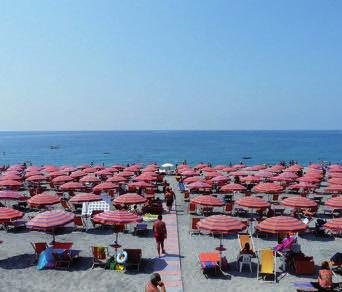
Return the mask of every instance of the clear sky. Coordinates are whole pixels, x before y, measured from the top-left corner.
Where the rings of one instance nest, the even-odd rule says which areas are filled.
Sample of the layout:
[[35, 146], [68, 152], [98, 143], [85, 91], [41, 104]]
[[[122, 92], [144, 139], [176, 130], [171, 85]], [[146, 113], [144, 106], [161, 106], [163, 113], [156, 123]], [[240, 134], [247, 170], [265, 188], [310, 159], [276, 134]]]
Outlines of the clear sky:
[[281, 1], [244, 0], [204, 1], [164, 0], [150, 1], [88, 1], [84, 0], [28, 1], [1, 0], [0, 8], [0, 130], [90, 130], [211, 129], [341, 129], [342, 87], [342, 1], [335, 0]]

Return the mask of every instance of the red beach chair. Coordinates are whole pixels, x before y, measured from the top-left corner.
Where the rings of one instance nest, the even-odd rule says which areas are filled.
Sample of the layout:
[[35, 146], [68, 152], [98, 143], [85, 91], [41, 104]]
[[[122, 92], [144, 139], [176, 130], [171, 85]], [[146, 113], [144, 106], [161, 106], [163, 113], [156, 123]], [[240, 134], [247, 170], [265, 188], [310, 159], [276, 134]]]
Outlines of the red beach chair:
[[40, 242], [32, 243], [31, 241], [31, 244], [35, 252], [35, 262], [37, 262], [41, 253], [48, 248], [48, 246], [46, 242]]

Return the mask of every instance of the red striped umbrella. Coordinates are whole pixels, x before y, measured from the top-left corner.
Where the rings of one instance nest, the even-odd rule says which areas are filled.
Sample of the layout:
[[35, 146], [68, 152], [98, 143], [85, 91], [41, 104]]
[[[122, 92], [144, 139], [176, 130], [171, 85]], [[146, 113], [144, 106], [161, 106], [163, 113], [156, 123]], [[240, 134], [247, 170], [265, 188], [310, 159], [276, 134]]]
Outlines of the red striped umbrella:
[[274, 174], [272, 172], [264, 170], [260, 171], [254, 174], [257, 177], [265, 178], [269, 178], [273, 177]]
[[147, 174], [145, 175], [140, 175], [134, 178], [134, 180], [139, 181], [144, 181], [149, 182], [158, 180], [157, 179], [157, 177], [156, 176], [152, 176]]
[[6, 180], [18, 180], [18, 181], [22, 180], [22, 177], [16, 174], [8, 173], [3, 174], [5, 175], [0, 176], [0, 179], [1, 181]]
[[128, 193], [120, 196], [113, 201], [114, 204], [119, 204], [119, 205], [123, 204], [127, 205], [134, 204], [142, 204], [148, 201], [147, 200], [147, 199], [140, 195], [135, 193]]
[[4, 191], [0, 191], [0, 200], [26, 200], [27, 198], [26, 196], [21, 193], [16, 191], [6, 190]]
[[97, 175], [102, 176], [108, 176], [106, 177], [112, 176], [113, 172], [109, 170], [105, 169], [104, 170], [100, 170], [94, 173]]
[[124, 177], [128, 177], [128, 178], [134, 175], [134, 172], [128, 171], [122, 171], [124, 172], [120, 172], [119, 175]]
[[216, 233], [223, 234], [240, 232], [246, 228], [245, 224], [239, 220], [233, 217], [224, 215], [214, 215], [206, 218], [202, 219], [197, 223], [197, 227], [201, 230], [207, 231], [212, 233]]
[[79, 178], [87, 175], [88, 174], [84, 172], [81, 170], [77, 170], [79, 171], [72, 172], [70, 175], [70, 177], [75, 178]]
[[261, 183], [254, 187], [254, 191], [259, 193], [272, 194], [278, 193], [282, 192], [283, 188], [283, 187], [277, 184], [271, 183]]
[[329, 175], [330, 178], [342, 178], [342, 173], [332, 172], [330, 172]]
[[116, 164], [112, 166], [113, 169], [122, 170], [125, 168], [123, 165], [119, 164]]
[[256, 183], [261, 181], [261, 178], [260, 177], [252, 176], [245, 176], [247, 177], [242, 177], [241, 180], [241, 182]]
[[216, 176], [210, 180], [212, 181], [210, 182], [219, 183], [226, 183], [230, 180], [229, 178], [225, 176], [219, 175], [220, 176]]
[[300, 189], [305, 190], [309, 190], [316, 189], [319, 187], [316, 184], [306, 183], [301, 182], [301, 183], [291, 185], [287, 188], [291, 189], [295, 189], [299, 190]]
[[120, 183], [127, 182], [128, 179], [122, 176], [116, 175], [112, 177], [108, 179], [107, 178], [107, 182], [113, 182]]
[[228, 175], [233, 176], [247, 176], [250, 174], [246, 171], [233, 171], [235, 172], [230, 172], [230, 174]]
[[218, 172], [206, 172], [205, 178], [206, 177], [208, 179], [212, 179], [213, 178], [222, 175]]
[[268, 218], [259, 223], [256, 227], [257, 230], [268, 233], [275, 233], [273, 234], [280, 233], [295, 232], [304, 231], [307, 227], [308, 226], [301, 221], [293, 217], [287, 216], [276, 216], [274, 217]]
[[194, 182], [200, 181], [204, 181], [204, 178], [200, 176], [191, 176], [193, 177], [188, 177], [183, 180], [184, 183], [189, 184], [193, 183]]
[[284, 199], [281, 203], [285, 206], [298, 209], [307, 208], [312, 208], [317, 207], [317, 203], [314, 201], [304, 197], [298, 196], [294, 196], [292, 197], [291, 197]]
[[52, 179], [52, 183], [57, 184], [62, 184], [68, 182], [73, 181], [73, 178], [71, 176], [65, 175], [60, 175], [62, 176], [58, 176]]
[[233, 192], [241, 192], [246, 190], [247, 188], [239, 184], [231, 183], [232, 184], [228, 184], [221, 187], [220, 190], [222, 192], [228, 192], [226, 193]]
[[300, 165], [296, 164], [294, 165], [293, 165], [289, 167], [284, 170], [286, 172], [297, 172], [303, 169], [304, 167]]
[[342, 218], [336, 218], [329, 221], [330, 222], [325, 223], [323, 227], [330, 230], [335, 231], [341, 232], [342, 230]]
[[193, 190], [203, 189], [207, 189], [211, 188], [211, 185], [208, 183], [200, 181], [199, 181], [192, 183], [188, 185], [187, 184], [188, 189]]
[[278, 164], [278, 165], [271, 166], [271, 167], [267, 169], [268, 171], [272, 172], [277, 173], [283, 170], [284, 168], [285, 170], [285, 166], [281, 165]]
[[215, 207], [224, 206], [225, 204], [224, 202], [216, 197], [209, 195], [201, 195], [191, 200], [192, 203], [199, 204], [199, 205]]
[[237, 204], [243, 207], [245, 207], [253, 209], [258, 209], [270, 207], [270, 203], [260, 198], [251, 196], [249, 197], [243, 197], [236, 201]]
[[97, 170], [97, 168], [93, 167], [90, 167], [83, 169], [83, 172], [88, 173], [86, 174], [91, 173], [95, 173]]
[[67, 175], [66, 174], [66, 172], [64, 171], [53, 171], [55, 172], [48, 173], [47, 176], [48, 177], [51, 179], [61, 176]]
[[93, 217], [93, 221], [101, 224], [110, 225], [121, 225], [133, 223], [137, 221], [139, 217], [135, 214], [131, 213], [127, 211], [122, 211], [118, 210], [116, 211], [109, 211], [98, 214]]
[[264, 165], [255, 165], [253, 166], [246, 167], [242, 170], [249, 171], [257, 171], [261, 170], [266, 169], [266, 166]]
[[194, 176], [199, 174], [195, 171], [191, 170], [186, 170], [179, 173], [183, 176]]
[[96, 201], [100, 201], [103, 199], [99, 196], [91, 193], [78, 193], [69, 200], [69, 202], [74, 203], [92, 202]]
[[26, 178], [26, 181], [33, 182], [40, 182], [45, 181], [48, 179], [45, 176], [41, 175], [34, 175], [32, 176], [28, 176], [30, 177]]
[[342, 185], [330, 185], [324, 189], [324, 192], [329, 193], [342, 193]]
[[297, 180], [301, 182], [314, 183], [319, 183], [320, 181], [321, 180], [315, 177], [309, 176], [304, 176], [297, 179]]
[[26, 168], [26, 172], [37, 171], [39, 171], [43, 168], [39, 166], [30, 166]]
[[89, 175], [82, 177], [79, 181], [83, 183], [99, 183], [101, 180], [98, 178], [94, 176], [87, 176]]
[[24, 213], [14, 209], [4, 207], [0, 207], [0, 223], [2, 223], [10, 221], [16, 219], [22, 218], [24, 215]]
[[325, 204], [325, 205], [330, 207], [334, 209], [341, 210], [342, 210], [342, 198], [341, 196], [339, 197], [331, 198], [326, 201]]
[[272, 181], [285, 182], [291, 182], [295, 179], [288, 177], [287, 177], [280, 175], [278, 175], [271, 178]]
[[34, 230], [44, 230], [42, 231], [52, 230], [58, 227], [62, 227], [74, 221], [74, 215], [73, 213], [60, 210], [51, 210], [53, 211], [48, 211], [41, 213], [37, 215], [26, 224], [27, 227]]
[[342, 185], [342, 178], [331, 178], [333, 179], [329, 179], [328, 182], [329, 184], [333, 184]]
[[56, 195], [48, 193], [42, 193], [34, 196], [27, 201], [30, 205], [35, 206], [47, 206], [56, 204], [60, 203], [60, 198]]
[[137, 182], [133, 182], [128, 184], [128, 187], [139, 188], [151, 188], [155, 186], [151, 184], [144, 181], [139, 181]]
[[20, 182], [13, 180], [2, 180], [4, 181], [0, 181], [0, 186], [3, 187], [19, 187], [21, 186], [21, 182]]
[[31, 177], [29, 176], [41, 175], [43, 174], [39, 171], [29, 171], [31, 172], [26, 172], [25, 176], [23, 177], [27, 178]]
[[85, 186], [78, 182], [69, 182], [64, 184], [63, 184], [58, 188], [61, 190], [65, 191], [82, 190], [86, 188]]
[[106, 191], [113, 190], [118, 188], [118, 185], [114, 184], [110, 182], [106, 182], [99, 184], [93, 188], [93, 191]]

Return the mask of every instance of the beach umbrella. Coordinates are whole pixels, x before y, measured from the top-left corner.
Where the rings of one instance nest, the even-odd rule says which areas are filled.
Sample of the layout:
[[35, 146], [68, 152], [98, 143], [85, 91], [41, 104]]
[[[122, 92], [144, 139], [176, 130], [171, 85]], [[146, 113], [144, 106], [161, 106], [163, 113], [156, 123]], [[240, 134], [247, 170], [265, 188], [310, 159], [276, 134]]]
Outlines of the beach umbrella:
[[200, 170], [207, 172], [216, 172], [216, 169], [212, 167], [207, 166], [203, 168]]
[[99, 170], [103, 169], [106, 167], [103, 165], [98, 164], [92, 167], [96, 169]]
[[62, 184], [59, 188], [60, 190], [65, 191], [71, 191], [82, 190], [86, 188], [85, 186], [78, 182], [69, 182]]
[[56, 171], [48, 173], [47, 176], [48, 177], [51, 179], [53, 179], [57, 177], [66, 175], [66, 172], [61, 170], [57, 171]]
[[51, 165], [47, 165], [43, 167], [43, 171], [50, 172], [54, 172], [59, 170], [59, 168], [55, 166]]
[[60, 210], [54, 210], [50, 211], [46, 211], [37, 215], [26, 224], [27, 228], [34, 230], [45, 231], [52, 231], [53, 237], [53, 241], [51, 242], [55, 242], [55, 236], [54, 231], [56, 228], [63, 227], [68, 224], [73, 222], [74, 220], [74, 215], [73, 213]]
[[22, 179], [22, 177], [16, 174], [8, 173], [3, 174], [5, 175], [0, 176], [0, 179], [1, 181], [6, 180], [12, 180], [21, 181]]
[[240, 171], [234, 171], [229, 173], [229, 176], [235, 176], [233, 177], [237, 176], [239, 177], [242, 176], [247, 176], [250, 174], [246, 171], [242, 171], [242, 170]]
[[243, 197], [236, 201], [236, 205], [237, 204], [240, 206], [252, 209], [259, 209], [266, 208], [270, 207], [271, 204], [266, 201], [262, 199], [257, 197], [250, 196], [248, 197]]
[[0, 191], [0, 200], [9, 201], [14, 200], [23, 201], [27, 199], [27, 197], [21, 193], [16, 191], [8, 190], [2, 190], [4, 191]]
[[84, 169], [92, 167], [91, 166], [87, 164], [83, 164], [77, 167], [79, 169]]
[[302, 222], [302, 221], [290, 216], [273, 216], [275, 217], [268, 218], [259, 223], [256, 227], [257, 230], [263, 232], [277, 234], [277, 233], [281, 233], [298, 232], [306, 230], [307, 226], [307, 225]]
[[327, 229], [337, 232], [341, 232], [342, 230], [342, 218], [336, 218], [334, 219], [333, 219], [323, 225], [324, 228]]
[[296, 164], [295, 164], [283, 170], [286, 172], [297, 172], [303, 169], [304, 167], [300, 165]]
[[272, 166], [268, 168], [266, 169], [271, 172], [276, 173], [280, 172], [285, 169], [285, 166], [279, 164], [277, 165]]
[[242, 170], [249, 171], [257, 171], [262, 170], [268, 168], [264, 165], [256, 165], [252, 166], [246, 167]]
[[79, 181], [83, 183], [98, 183], [102, 181], [98, 178], [94, 176], [87, 175], [87, 176], [82, 177]]
[[316, 189], [319, 187], [316, 184], [308, 183], [301, 182], [301, 183], [294, 184], [289, 186], [288, 188], [291, 189], [299, 190], [302, 189], [303, 191], [306, 190], [311, 190]]
[[216, 183], [227, 183], [230, 179], [228, 177], [221, 175], [217, 176], [216, 176], [211, 179], [211, 182]]
[[133, 182], [128, 184], [128, 187], [139, 188], [152, 188], [155, 186], [151, 184], [144, 181], [139, 181], [137, 182]]
[[158, 177], [147, 174], [144, 175], [143, 173], [142, 175], [140, 175], [134, 178], [134, 180], [139, 181], [155, 181], [158, 179], [156, 178]]
[[222, 171], [225, 167], [225, 165], [216, 165], [214, 168], [214, 169]]
[[328, 183], [331, 184], [342, 185], [342, 178], [332, 178], [328, 180]]
[[200, 176], [191, 176], [193, 177], [188, 177], [183, 180], [184, 183], [189, 184], [193, 183], [194, 182], [200, 181], [204, 181], [204, 178]]
[[231, 167], [236, 170], [238, 169], [241, 169], [246, 167], [246, 165], [242, 163], [238, 164], [236, 164]]
[[78, 193], [68, 201], [74, 204], [78, 204], [82, 203], [87, 202], [101, 201], [102, 199], [100, 196], [92, 193]]
[[116, 204], [120, 205], [122, 204], [126, 205], [137, 204], [142, 204], [148, 201], [147, 200], [147, 199], [140, 195], [136, 193], [126, 193], [128, 194], [124, 194], [113, 200], [113, 203]]
[[73, 181], [73, 178], [71, 176], [65, 175], [60, 175], [62, 176], [58, 176], [52, 179], [52, 183], [55, 184], [63, 184], [67, 182]]
[[102, 176], [108, 176], [106, 177], [112, 176], [113, 172], [107, 169], [102, 169], [104, 170], [100, 170], [96, 172], [95, 171], [95, 175]]
[[326, 201], [325, 204], [327, 206], [337, 210], [342, 210], [342, 198], [340, 195], [339, 197], [331, 198]]
[[330, 172], [329, 175], [330, 178], [342, 178], [342, 173], [336, 172]]
[[291, 197], [284, 199], [281, 203], [285, 206], [297, 209], [313, 208], [317, 207], [317, 203], [314, 201], [310, 199], [304, 197], [298, 196], [294, 196], [292, 197]]
[[33, 206], [47, 206], [56, 204], [60, 203], [60, 197], [59, 197], [56, 195], [49, 193], [42, 193], [34, 196], [27, 200], [28, 204], [32, 205]]
[[213, 171], [211, 172], [206, 172], [205, 178], [206, 177], [207, 179], [211, 179], [218, 176], [222, 176], [221, 175], [219, 172]]
[[342, 185], [330, 185], [324, 189], [324, 192], [329, 193], [342, 193]]
[[183, 176], [195, 176], [199, 174], [195, 171], [193, 170], [192, 170], [186, 170], [179, 173]]
[[210, 195], [201, 195], [191, 200], [191, 202], [196, 204], [204, 206], [217, 207], [224, 206], [225, 204], [223, 201], [214, 196]]
[[124, 168], [124, 171], [132, 172], [136, 173], [134, 172], [139, 172], [141, 169], [141, 167], [137, 165], [134, 165]]
[[245, 176], [247, 177], [243, 177], [239, 180], [242, 182], [249, 183], [257, 183], [261, 181], [261, 178], [260, 177], [252, 176]]
[[41, 169], [42, 171], [42, 167], [38, 166], [30, 166], [26, 168], [26, 172], [37, 171], [38, 173]]
[[72, 172], [70, 175], [70, 177], [75, 178], [73, 179], [78, 178], [88, 175], [86, 174], [88, 173], [86, 173], [81, 170], [79, 170]]
[[89, 173], [95, 173], [98, 169], [94, 167], [86, 167], [88, 168], [84, 168], [83, 171], [84, 172], [88, 174]]
[[283, 191], [283, 187], [277, 184], [271, 183], [261, 183], [257, 185], [252, 189], [255, 191], [255, 192], [269, 194], [275, 194], [279, 193]]
[[229, 172], [234, 171], [234, 168], [230, 167], [226, 167], [221, 170], [224, 172]]
[[111, 167], [111, 168], [119, 170], [123, 170], [125, 167], [123, 165], [119, 164], [116, 164]]
[[65, 172], [69, 173], [72, 172], [77, 171], [77, 168], [72, 166], [64, 165], [66, 166], [61, 166], [60, 169]]
[[280, 175], [278, 175], [271, 178], [272, 181], [285, 182], [291, 182], [295, 180], [292, 178]]
[[262, 171], [258, 171], [258, 172], [254, 174], [254, 176], [264, 178], [269, 178], [273, 177], [273, 173], [269, 171], [263, 170]]
[[28, 176], [30, 177], [26, 178], [26, 181], [33, 182], [40, 182], [45, 181], [48, 179], [45, 176], [41, 175], [34, 175], [32, 176]]
[[319, 183], [320, 181], [321, 180], [315, 177], [309, 176], [304, 176], [297, 179], [297, 180], [301, 182], [314, 183]]
[[24, 178], [29, 178], [30, 176], [41, 175], [43, 174], [39, 171], [29, 171], [31, 172], [26, 172], [24, 176]]
[[15, 180], [3, 180], [1, 181], [0, 182], [0, 187], [16, 188], [19, 188], [21, 186], [21, 182], [19, 182]]
[[122, 183], [127, 182], [128, 179], [122, 176], [116, 175], [112, 177], [106, 180], [108, 181], [105, 182], [109, 182]]
[[233, 183], [229, 183], [231, 184], [227, 184], [221, 187], [220, 190], [222, 192], [230, 193], [231, 192], [242, 192], [246, 190], [247, 188], [239, 184]]
[[208, 165], [207, 163], [200, 163], [198, 164], [193, 168], [196, 169], [202, 169], [209, 166]]
[[24, 216], [24, 213], [17, 210], [5, 207], [0, 207], [0, 223], [2, 223], [9, 222], [9, 221], [21, 218]]
[[118, 174], [121, 176], [126, 177], [130, 177], [134, 175], [134, 172], [128, 171], [123, 171]]
[[200, 181], [198, 181], [187, 185], [188, 189], [191, 190], [206, 189], [210, 189], [211, 187], [212, 186], [208, 183]]
[[110, 182], [106, 182], [99, 184], [93, 188], [93, 191], [106, 191], [113, 190], [118, 188], [118, 185], [114, 184]]

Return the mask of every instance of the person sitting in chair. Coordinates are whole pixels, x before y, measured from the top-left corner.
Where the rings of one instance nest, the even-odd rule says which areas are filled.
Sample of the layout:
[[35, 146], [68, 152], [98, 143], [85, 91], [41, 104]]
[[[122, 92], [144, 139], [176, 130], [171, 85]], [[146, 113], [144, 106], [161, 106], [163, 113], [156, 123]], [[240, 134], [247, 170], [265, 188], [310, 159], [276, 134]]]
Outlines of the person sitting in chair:
[[319, 270], [318, 282], [319, 288], [323, 291], [328, 291], [332, 290], [333, 286], [332, 275], [333, 275], [331, 270], [330, 269], [329, 264], [327, 261], [323, 261], [325, 262], [322, 262], [320, 272]]

